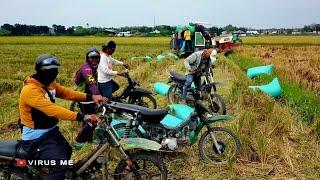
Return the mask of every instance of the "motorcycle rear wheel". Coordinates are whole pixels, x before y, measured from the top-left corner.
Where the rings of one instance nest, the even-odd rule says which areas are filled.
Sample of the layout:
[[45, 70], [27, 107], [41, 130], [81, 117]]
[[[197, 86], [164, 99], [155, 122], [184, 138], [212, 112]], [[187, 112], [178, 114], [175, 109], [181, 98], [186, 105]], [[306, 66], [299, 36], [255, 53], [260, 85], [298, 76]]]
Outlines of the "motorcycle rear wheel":
[[149, 94], [144, 94], [137, 96], [131, 99], [129, 103], [132, 104], [134, 104], [148, 108], [155, 109], [157, 108], [157, 104], [155, 98]]
[[[207, 105], [213, 113], [224, 115], [226, 115], [226, 105], [224, 99], [221, 95], [217, 94], [209, 94], [210, 98], [208, 97], [206, 101], [208, 103]], [[212, 102], [210, 100], [211, 98]]]
[[178, 89], [176, 84], [172, 84], [174, 85], [171, 85], [168, 91], [167, 96], [168, 100], [170, 104], [175, 104], [181, 102], [182, 99], [181, 98], [182, 91], [181, 93], [179, 89]]

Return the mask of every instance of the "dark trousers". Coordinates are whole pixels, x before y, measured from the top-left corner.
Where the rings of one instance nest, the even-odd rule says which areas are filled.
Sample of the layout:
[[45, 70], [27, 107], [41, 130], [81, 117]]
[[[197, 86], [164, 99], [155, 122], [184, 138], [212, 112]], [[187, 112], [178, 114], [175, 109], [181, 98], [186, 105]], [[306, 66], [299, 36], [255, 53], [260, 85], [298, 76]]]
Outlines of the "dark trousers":
[[[22, 147], [24, 143], [25, 144], [29, 145], [29, 151], [34, 156], [33, 158], [49, 161], [51, 160], [55, 160], [56, 164], [55, 166], [50, 166], [49, 169], [49, 173], [45, 176], [45, 180], [62, 180], [65, 178], [65, 174], [68, 168], [68, 166], [61, 166], [60, 164], [60, 160], [69, 160], [71, 157], [72, 152], [72, 148], [60, 132], [58, 127], [56, 127], [39, 138], [34, 140], [22, 142]], [[31, 145], [32, 147], [31, 149], [30, 147]]]
[[[93, 140], [94, 126], [93, 128], [89, 126], [90, 125], [86, 122], [83, 122], [82, 124], [82, 128], [80, 132], [78, 134], [75, 140], [80, 143], [88, 142], [92, 142]], [[95, 103], [89, 104], [85, 104], [79, 103], [79, 106], [82, 114], [95, 114], [96, 106], [96, 104]], [[87, 93], [92, 93], [90, 92], [84, 92]]]
[[185, 51], [187, 52], [192, 51], [191, 45], [192, 46], [191, 40], [186, 40], [185, 43]]
[[118, 84], [113, 80], [111, 80], [105, 83], [98, 83], [98, 87], [101, 95], [108, 98], [109, 99], [113, 98], [112, 97], [112, 93], [116, 91], [120, 88]]

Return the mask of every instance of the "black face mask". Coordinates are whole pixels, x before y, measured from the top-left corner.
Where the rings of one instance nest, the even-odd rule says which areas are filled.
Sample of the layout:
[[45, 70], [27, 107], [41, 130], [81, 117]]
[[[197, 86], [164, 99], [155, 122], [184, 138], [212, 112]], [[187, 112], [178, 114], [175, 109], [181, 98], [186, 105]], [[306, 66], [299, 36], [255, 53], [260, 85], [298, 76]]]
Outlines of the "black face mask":
[[34, 78], [44, 85], [45, 86], [49, 86], [56, 78], [58, 74], [58, 69], [56, 68], [52, 69], [44, 70], [37, 71], [37, 72], [34, 76]]

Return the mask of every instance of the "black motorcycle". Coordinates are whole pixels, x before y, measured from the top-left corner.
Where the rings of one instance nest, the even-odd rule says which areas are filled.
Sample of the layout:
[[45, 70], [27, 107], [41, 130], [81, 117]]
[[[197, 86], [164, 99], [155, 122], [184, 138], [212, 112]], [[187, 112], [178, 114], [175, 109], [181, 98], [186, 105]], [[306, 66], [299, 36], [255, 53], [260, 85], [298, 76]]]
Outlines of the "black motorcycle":
[[[213, 113], [215, 113], [225, 115], [226, 113], [226, 107], [224, 99], [222, 96], [216, 93], [218, 84], [219, 85], [223, 85], [222, 83], [218, 82], [214, 82], [212, 76], [212, 68], [209, 68], [209, 71], [206, 73], [204, 73], [204, 80], [200, 88], [201, 97], [200, 97], [206, 104]], [[181, 96], [183, 91], [183, 87], [186, 81], [185, 75], [183, 75], [173, 71], [170, 71], [169, 76], [169, 83], [173, 83], [170, 87], [167, 94], [168, 100], [171, 104], [174, 103], [179, 103], [181, 100]], [[192, 105], [195, 98], [192, 95], [191, 90], [196, 88], [197, 87], [192, 87], [188, 89], [187, 99], [187, 103]]]
[[[73, 166], [68, 166], [68, 170], [66, 176], [67, 179], [107, 179], [107, 175], [112, 175], [116, 179], [158, 179], [163, 180], [167, 179], [167, 170], [165, 165], [157, 153], [161, 147], [157, 142], [141, 138], [134, 138], [120, 139], [117, 133], [111, 124], [112, 118], [105, 113], [110, 110], [105, 106], [101, 106], [101, 117], [102, 121], [95, 130], [96, 136], [100, 142], [98, 146], [94, 149], [84, 158], [75, 163]], [[10, 180], [15, 179], [22, 179], [26, 180], [43, 179], [43, 176], [47, 173], [48, 168], [41, 166], [33, 166], [27, 163], [22, 168], [16, 163], [23, 161], [28, 162], [28, 160], [36, 159], [36, 157], [31, 157], [25, 150], [23, 146], [19, 146], [19, 141], [6, 141], [4, 142], [0, 142], [0, 179]], [[110, 153], [111, 147], [117, 148], [120, 153], [122, 159], [118, 164], [115, 170], [114, 174], [108, 172], [108, 168], [107, 166]]]
[[[145, 107], [155, 109], [157, 108], [157, 104], [155, 99], [152, 95], [152, 92], [146, 89], [140, 87], [140, 84], [130, 77], [128, 69], [126, 69], [123, 77], [127, 78], [128, 83], [127, 87], [124, 90], [120, 95], [117, 95], [112, 97], [112, 101], [120, 102], [125, 103], [134, 104]], [[81, 104], [86, 104], [83, 102], [79, 103], [77, 102], [72, 102], [70, 106], [70, 110], [73, 111], [79, 111], [79, 106], [80, 108]]]
[[116, 110], [116, 113], [121, 114], [128, 120], [126, 123], [120, 123], [114, 126], [115, 129], [120, 137], [141, 137], [153, 140], [159, 142], [166, 151], [173, 151], [182, 145], [192, 145], [197, 142], [198, 137], [204, 127], [208, 130], [201, 135], [198, 146], [200, 155], [204, 160], [207, 160], [216, 164], [222, 164], [236, 158], [239, 154], [241, 147], [240, 141], [232, 131], [223, 127], [212, 127], [212, 124], [223, 121], [227, 121], [232, 119], [230, 116], [224, 115], [211, 114], [209, 110], [202, 102], [199, 95], [196, 90], [192, 91], [194, 97], [196, 98], [194, 102], [194, 109], [189, 106], [189, 110], [183, 110], [182, 114], [184, 118], [172, 116], [172, 114], [177, 113], [177, 109], [173, 109], [170, 114], [166, 109], [155, 110], [137, 106], [132, 104], [112, 103], [110, 104], [110, 108]]

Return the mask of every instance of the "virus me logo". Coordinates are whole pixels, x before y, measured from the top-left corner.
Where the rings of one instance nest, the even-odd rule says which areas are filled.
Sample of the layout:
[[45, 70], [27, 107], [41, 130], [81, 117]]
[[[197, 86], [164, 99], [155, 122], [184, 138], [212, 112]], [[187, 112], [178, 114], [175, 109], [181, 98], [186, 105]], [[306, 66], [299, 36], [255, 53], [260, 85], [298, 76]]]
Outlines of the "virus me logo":
[[72, 166], [73, 164], [73, 160], [31, 160], [17, 159], [16, 161], [16, 165], [19, 167], [24, 167], [28, 165], [33, 166], [54, 166], [58, 165], [63, 166]]

